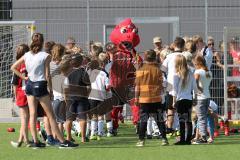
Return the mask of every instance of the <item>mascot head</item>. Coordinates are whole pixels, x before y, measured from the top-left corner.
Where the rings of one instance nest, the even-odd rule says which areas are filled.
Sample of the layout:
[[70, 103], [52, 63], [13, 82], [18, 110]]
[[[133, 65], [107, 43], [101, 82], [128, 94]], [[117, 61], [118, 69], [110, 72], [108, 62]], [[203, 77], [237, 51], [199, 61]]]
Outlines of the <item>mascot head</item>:
[[110, 36], [110, 40], [120, 48], [123, 49], [131, 50], [135, 47], [140, 43], [140, 38], [138, 34], [138, 29], [132, 22], [130, 18], [127, 18], [118, 24], [111, 33]]

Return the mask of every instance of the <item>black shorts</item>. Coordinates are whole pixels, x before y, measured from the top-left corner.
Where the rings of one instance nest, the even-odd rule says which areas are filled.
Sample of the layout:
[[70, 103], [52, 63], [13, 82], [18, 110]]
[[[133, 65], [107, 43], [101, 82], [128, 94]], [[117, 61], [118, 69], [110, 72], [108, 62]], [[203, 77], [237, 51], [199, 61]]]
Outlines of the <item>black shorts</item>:
[[166, 97], [166, 108], [170, 110], [174, 109], [173, 106], [173, 96], [169, 94], [167, 94]]
[[178, 115], [180, 121], [184, 120], [186, 122], [191, 122], [191, 118], [192, 106], [192, 100], [182, 99], [184, 100], [180, 100], [175, 103], [175, 107], [177, 111]]
[[88, 99], [84, 99], [80, 100], [68, 100], [66, 106], [66, 119], [69, 120], [75, 120], [76, 118], [82, 120], [86, 120], [87, 116], [86, 116], [89, 109], [89, 104]]
[[59, 123], [64, 123], [66, 120], [66, 106], [65, 101], [61, 101], [57, 99], [57, 100], [52, 101], [53, 110], [56, 118], [56, 121]]
[[156, 102], [158, 103], [140, 103], [140, 110], [148, 113], [156, 113], [160, 110], [158, 109], [163, 109], [163, 106], [161, 102]]
[[102, 106], [101, 108], [102, 105], [100, 104], [104, 102], [102, 101], [89, 99], [89, 103], [90, 105], [89, 111], [92, 113], [89, 115], [91, 118], [92, 114], [97, 114], [97, 116], [99, 112], [100, 113]]
[[33, 82], [29, 80], [27, 82], [25, 91], [28, 96], [33, 96], [39, 98], [43, 97], [49, 94], [47, 87], [47, 81], [41, 81]]
[[189, 109], [192, 109], [192, 100], [182, 99], [184, 100], [180, 100], [175, 103], [175, 107], [177, 111], [177, 113], [188, 113]]

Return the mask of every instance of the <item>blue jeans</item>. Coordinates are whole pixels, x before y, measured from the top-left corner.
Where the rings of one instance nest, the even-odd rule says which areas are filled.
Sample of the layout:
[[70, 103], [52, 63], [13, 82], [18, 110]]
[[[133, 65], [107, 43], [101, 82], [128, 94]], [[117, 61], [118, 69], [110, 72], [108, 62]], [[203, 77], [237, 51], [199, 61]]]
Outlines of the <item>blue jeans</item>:
[[197, 114], [198, 119], [199, 131], [202, 137], [206, 137], [207, 135], [207, 119], [208, 109], [210, 102], [210, 100], [208, 99], [200, 99], [202, 100], [197, 100], [196, 112]]

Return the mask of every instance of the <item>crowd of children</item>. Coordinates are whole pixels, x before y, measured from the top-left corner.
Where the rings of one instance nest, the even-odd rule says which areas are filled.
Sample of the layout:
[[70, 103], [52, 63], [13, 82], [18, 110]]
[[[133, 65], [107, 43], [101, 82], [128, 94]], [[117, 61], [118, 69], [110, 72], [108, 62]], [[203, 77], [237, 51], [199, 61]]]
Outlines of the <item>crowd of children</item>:
[[[60, 148], [72, 148], [78, 146], [72, 136], [72, 128], [77, 125], [78, 134], [80, 134], [82, 144], [91, 140], [100, 140], [102, 136], [116, 136], [118, 132], [119, 121], [125, 122], [122, 113], [124, 102], [120, 101], [118, 106], [113, 106], [112, 111], [107, 113], [96, 112], [102, 110], [102, 103], [113, 96], [117, 96], [111, 86], [110, 69], [112, 65], [113, 57], [114, 53], [118, 50], [113, 43], [107, 43], [105, 47], [99, 42], [92, 42], [89, 47], [89, 54], [84, 54], [82, 49], [77, 45], [73, 37], [68, 38], [66, 46], [50, 41], [44, 43], [43, 35], [39, 33], [35, 33], [32, 37], [32, 42], [30, 46], [23, 44], [18, 46], [16, 56], [17, 60], [11, 68], [14, 73], [12, 83], [17, 106], [20, 108], [21, 125], [19, 138], [17, 142], [12, 141], [11, 145], [15, 147], [20, 147], [24, 142], [28, 147], [41, 148], [47, 145], [56, 146]], [[197, 35], [192, 37], [176, 37], [175, 41], [169, 46], [163, 46], [161, 38], [156, 36], [153, 40], [155, 49], [146, 50], [142, 56], [143, 60], [136, 69], [135, 87], [131, 102], [132, 110], [134, 110], [133, 117], [139, 139], [136, 146], [144, 146], [146, 133], [149, 140], [154, 136], [161, 138], [163, 146], [170, 144], [167, 139], [178, 131], [179, 138], [174, 145], [181, 145], [213, 143], [216, 127], [217, 112], [218, 108], [216, 103], [211, 100], [209, 88], [213, 76], [210, 70], [214, 54], [212, 48], [204, 44], [202, 37]], [[46, 143], [42, 143], [38, 139], [36, 126], [37, 120], [37, 108], [42, 107], [44, 111], [44, 126], [46, 133]], [[29, 141], [27, 124], [30, 123], [30, 129], [33, 140]], [[105, 133], [104, 120], [106, 121], [106, 126], [107, 130]]]

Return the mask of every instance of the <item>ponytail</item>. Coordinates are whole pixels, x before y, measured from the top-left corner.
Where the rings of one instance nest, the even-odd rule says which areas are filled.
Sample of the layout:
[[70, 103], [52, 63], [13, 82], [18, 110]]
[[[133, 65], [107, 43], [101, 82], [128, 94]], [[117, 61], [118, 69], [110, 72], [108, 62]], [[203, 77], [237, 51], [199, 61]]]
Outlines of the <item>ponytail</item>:
[[33, 34], [32, 38], [32, 42], [30, 46], [30, 50], [34, 53], [36, 54], [37, 53], [42, 50], [44, 41], [43, 35], [40, 33], [36, 33], [34, 34]]

